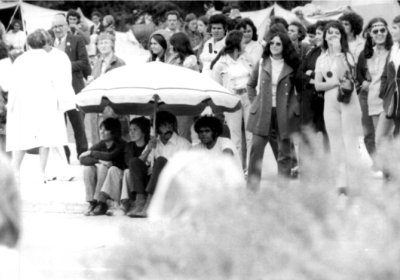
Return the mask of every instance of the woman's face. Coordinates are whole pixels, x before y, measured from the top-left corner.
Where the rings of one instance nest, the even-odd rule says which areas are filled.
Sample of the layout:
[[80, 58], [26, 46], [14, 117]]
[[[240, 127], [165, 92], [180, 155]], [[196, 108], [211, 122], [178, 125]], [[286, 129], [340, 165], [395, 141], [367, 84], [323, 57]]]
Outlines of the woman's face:
[[253, 31], [250, 25], [246, 25], [246, 29], [242, 28], [239, 30], [243, 32], [243, 36], [245, 43], [246, 44], [247, 44], [252, 40], [253, 36]]
[[315, 40], [316, 47], [317, 46], [322, 46], [323, 42], [323, 30], [318, 28], [317, 30], [316, 28]]
[[341, 35], [340, 30], [336, 28], [332, 27], [331, 27], [327, 30], [325, 38], [328, 43], [332, 43], [338, 40], [340, 43]]
[[18, 32], [21, 28], [20, 24], [18, 23], [14, 23], [13, 28], [14, 32]]
[[378, 22], [373, 24], [370, 30], [370, 35], [373, 41], [376, 45], [384, 45], [386, 41], [386, 39], [388, 32], [387, 27], [382, 23]]
[[131, 124], [129, 128], [129, 133], [130, 137], [133, 142], [137, 142], [143, 140], [145, 136], [140, 127], [135, 124]]
[[352, 33], [352, 29], [351, 25], [349, 21], [343, 20], [345, 21], [341, 21], [342, 24], [344, 28], [346, 34], [348, 35]]
[[108, 141], [113, 140], [113, 135], [112, 137], [111, 131], [104, 129], [106, 128], [102, 125], [101, 124], [99, 131], [100, 136], [100, 140], [104, 141]]
[[204, 23], [203, 21], [199, 20], [197, 22], [197, 31], [202, 34], [204, 34], [206, 31], [207, 27]]
[[272, 55], [272, 56], [281, 55], [282, 55], [283, 49], [283, 45], [281, 40], [279, 36], [274, 36], [269, 43], [270, 51]]
[[193, 32], [195, 32], [197, 29], [197, 20], [195, 19], [191, 21], [190, 21], [188, 25], [189, 29]]
[[394, 23], [393, 24], [391, 30], [391, 34], [394, 42], [400, 42], [400, 24]]
[[163, 54], [164, 50], [160, 44], [153, 38], [151, 38], [150, 43], [150, 51], [154, 54], [158, 56], [161, 56]]
[[107, 39], [104, 39], [99, 41], [97, 46], [99, 51], [102, 55], [107, 55], [113, 52], [113, 44], [111, 40]]

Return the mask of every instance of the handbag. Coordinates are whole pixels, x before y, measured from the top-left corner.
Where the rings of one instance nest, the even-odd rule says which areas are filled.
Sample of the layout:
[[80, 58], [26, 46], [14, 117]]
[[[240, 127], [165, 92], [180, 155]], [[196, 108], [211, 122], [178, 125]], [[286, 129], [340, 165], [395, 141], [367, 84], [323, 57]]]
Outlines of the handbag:
[[344, 77], [340, 79], [340, 84], [338, 92], [337, 100], [342, 103], [347, 104], [350, 102], [352, 92], [354, 91], [355, 85], [355, 81], [354, 76], [352, 72], [352, 66], [349, 64], [346, 53], [345, 56], [346, 62], [350, 70], [346, 70]]

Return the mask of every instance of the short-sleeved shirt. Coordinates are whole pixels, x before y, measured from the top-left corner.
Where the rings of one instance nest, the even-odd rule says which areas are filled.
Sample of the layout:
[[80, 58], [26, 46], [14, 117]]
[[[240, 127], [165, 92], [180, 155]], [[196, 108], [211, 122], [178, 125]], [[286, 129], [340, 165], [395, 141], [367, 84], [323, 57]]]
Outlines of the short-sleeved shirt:
[[228, 149], [232, 150], [234, 159], [237, 164], [240, 165], [240, 158], [237, 150], [234, 143], [233, 143], [231, 139], [223, 137], [218, 137], [216, 142], [214, 146], [210, 149], [209, 149], [202, 143], [197, 144], [193, 146], [192, 150], [205, 150], [215, 155], [220, 155], [222, 154], [224, 150]]

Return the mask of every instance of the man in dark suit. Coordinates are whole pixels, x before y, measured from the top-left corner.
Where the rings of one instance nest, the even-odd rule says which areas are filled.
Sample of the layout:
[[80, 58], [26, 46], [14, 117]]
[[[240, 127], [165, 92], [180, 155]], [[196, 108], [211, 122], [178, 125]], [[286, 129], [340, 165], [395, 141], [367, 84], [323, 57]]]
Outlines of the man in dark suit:
[[[68, 55], [72, 65], [72, 85], [76, 95], [85, 87], [85, 83], [84, 79], [91, 74], [91, 69], [84, 41], [82, 37], [74, 35], [70, 33], [66, 18], [63, 14], [58, 14], [54, 16], [52, 23], [52, 30], [55, 37], [54, 46], [63, 51]], [[84, 114], [76, 109], [67, 111], [67, 115], [73, 128], [78, 157], [83, 152], [88, 150], [88, 143], [85, 132], [84, 121]], [[67, 157], [69, 158], [69, 149], [66, 148]]]

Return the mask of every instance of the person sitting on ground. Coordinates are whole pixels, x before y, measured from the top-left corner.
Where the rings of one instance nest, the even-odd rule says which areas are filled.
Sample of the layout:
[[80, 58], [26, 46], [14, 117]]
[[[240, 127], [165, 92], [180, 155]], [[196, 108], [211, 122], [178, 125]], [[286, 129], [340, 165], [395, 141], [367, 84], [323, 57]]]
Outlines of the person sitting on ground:
[[[133, 118], [130, 122], [129, 131], [131, 141], [125, 144], [124, 154], [125, 166], [127, 169], [123, 170], [116, 166], [110, 167], [106, 178], [100, 193], [100, 197], [99, 201], [106, 203], [108, 199], [110, 199], [115, 202], [114, 205], [121, 201], [121, 207], [111, 207], [105, 214], [110, 216], [117, 215], [119, 210], [122, 210], [122, 213], [126, 213], [132, 204], [137, 205], [144, 205], [146, 199], [144, 194], [136, 193], [132, 181], [147, 184], [148, 178], [148, 172], [149, 166], [148, 159], [151, 149], [148, 145], [150, 138], [150, 131], [151, 125], [150, 120], [144, 117]], [[135, 172], [135, 170], [141, 170], [141, 172]], [[142, 186], [137, 189], [144, 189]], [[102, 211], [98, 214], [104, 214]]]
[[149, 143], [149, 147], [154, 150], [154, 161], [152, 169], [152, 173], [148, 181], [147, 185], [139, 178], [144, 178], [144, 175], [145, 170], [138, 165], [134, 167], [131, 171], [131, 174], [143, 174], [143, 175], [132, 177], [134, 190], [137, 194], [147, 196], [144, 204], [143, 201], [126, 214], [131, 217], [147, 217], [147, 209], [150, 204], [152, 196], [155, 191], [159, 176], [169, 159], [180, 151], [189, 150], [191, 146], [190, 142], [177, 134], [177, 119], [172, 113], [165, 111], [159, 111], [156, 116], [156, 131], [159, 136], [158, 139], [152, 139]]
[[106, 178], [106, 176], [110, 167], [115, 166], [121, 169], [125, 168], [123, 150], [124, 152], [125, 143], [121, 138], [121, 124], [118, 119], [108, 118], [101, 123], [100, 128], [100, 137], [101, 141], [94, 145], [87, 151], [82, 153], [79, 157], [81, 165], [84, 165], [84, 172], [83, 176], [86, 192], [86, 201], [90, 203], [88, 209], [84, 214], [88, 216], [107, 212], [107, 204], [101, 201], [100, 200], [100, 193]]
[[207, 150], [215, 154], [227, 154], [233, 156], [238, 165], [240, 166], [240, 158], [237, 150], [233, 141], [228, 138], [222, 137], [221, 136], [223, 130], [223, 126], [221, 121], [217, 117], [205, 115], [199, 118], [196, 122], [194, 126], [195, 131], [198, 135], [200, 141], [201, 142], [193, 146], [192, 150]]

